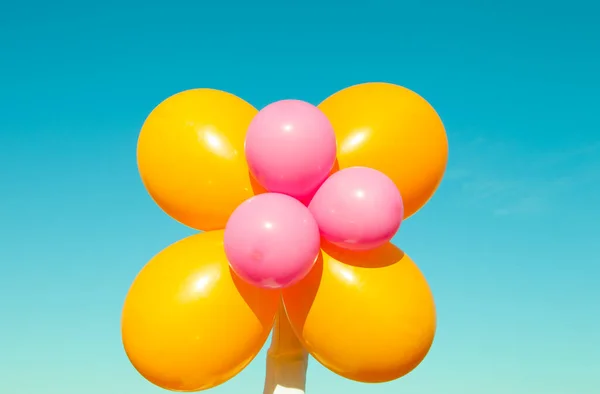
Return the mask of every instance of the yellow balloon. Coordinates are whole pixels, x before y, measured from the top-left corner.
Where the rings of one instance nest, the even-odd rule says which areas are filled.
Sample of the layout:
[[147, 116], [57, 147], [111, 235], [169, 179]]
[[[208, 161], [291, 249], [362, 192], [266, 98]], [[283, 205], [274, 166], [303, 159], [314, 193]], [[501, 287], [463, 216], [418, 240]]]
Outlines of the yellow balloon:
[[156, 203], [169, 215], [184, 224], [200, 230], [224, 229], [228, 217], [239, 204], [262, 190], [250, 176], [244, 154], [244, 144], [246, 131], [251, 121], [258, 111], [246, 101], [226, 92], [210, 89], [194, 89], [181, 92], [166, 99], [153, 110], [144, 123], [139, 136], [137, 148], [137, 159], [140, 175], [147, 190]]
[[263, 346], [271, 330], [281, 295], [277, 291], [260, 289], [244, 282], [231, 272], [223, 247], [223, 230], [197, 234], [175, 243], [157, 254], [141, 271], [133, 283], [126, 298], [122, 314], [122, 339], [126, 353], [134, 367], [149, 381], [163, 388], [175, 391], [197, 391], [211, 388], [224, 382], [236, 375], [253, 359]]
[[448, 144], [443, 124], [436, 112], [422, 97], [408, 89], [388, 83], [365, 83], [344, 89], [332, 95], [322, 102], [319, 107], [327, 116], [334, 127], [338, 144], [337, 156], [339, 169], [357, 166], [371, 167], [384, 173], [393, 180], [400, 191], [404, 202], [406, 218], [415, 213], [431, 198], [441, 181], [446, 167], [448, 152]]
[[294, 286], [283, 290], [283, 298], [287, 314], [294, 331], [308, 351], [322, 364], [337, 374], [352, 380], [370, 383], [391, 381], [409, 373], [424, 359], [433, 342], [436, 326], [434, 301], [427, 282], [414, 262], [399, 249], [389, 243], [375, 250], [359, 252], [347, 251], [327, 244], [322, 251], [322, 256], [308, 276]]

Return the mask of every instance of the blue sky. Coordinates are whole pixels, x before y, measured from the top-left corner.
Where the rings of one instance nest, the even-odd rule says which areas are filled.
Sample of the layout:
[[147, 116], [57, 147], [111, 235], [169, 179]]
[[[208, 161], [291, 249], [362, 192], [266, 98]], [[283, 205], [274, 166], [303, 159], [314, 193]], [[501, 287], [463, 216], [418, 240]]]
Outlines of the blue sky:
[[[119, 329], [121, 305], [131, 281], [147, 260], [167, 245], [191, 233], [158, 210], [144, 190], [135, 166], [135, 145], [140, 126], [152, 108], [169, 95], [188, 88], [211, 87], [235, 93], [258, 107], [288, 97], [316, 103], [343, 87], [364, 81], [385, 81], [404, 85], [424, 96], [437, 110], [446, 125], [450, 144], [449, 166], [443, 184], [427, 206], [404, 224], [395, 241], [421, 266], [436, 296], [439, 320], [437, 339], [427, 359], [411, 375], [390, 384], [367, 386], [344, 380], [311, 361], [308, 388], [312, 394], [345, 393], [476, 394], [593, 394], [600, 385], [599, 241], [600, 199], [599, 30], [596, 18], [600, 10], [591, 0], [563, 2], [528, 0], [495, 2], [371, 0], [361, 7], [343, 1], [262, 2], [169, 2], [169, 8], [147, 1], [106, 1], [91, 3], [79, 1], [7, 2], [0, 10], [0, 392], [14, 394], [156, 394], [163, 392], [143, 380], [131, 367], [122, 350]], [[244, 372], [212, 393], [261, 392], [265, 358], [263, 353]]]

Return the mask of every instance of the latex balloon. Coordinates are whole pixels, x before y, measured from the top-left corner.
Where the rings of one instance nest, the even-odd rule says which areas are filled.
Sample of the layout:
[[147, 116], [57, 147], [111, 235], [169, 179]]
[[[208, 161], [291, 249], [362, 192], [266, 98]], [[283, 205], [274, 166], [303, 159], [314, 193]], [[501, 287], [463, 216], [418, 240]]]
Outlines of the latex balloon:
[[255, 356], [264, 344], [270, 332], [278, 306], [279, 293], [254, 287], [241, 280], [231, 271], [223, 250], [223, 230], [197, 234], [179, 241], [160, 252], [143, 268], [133, 283], [127, 295], [122, 312], [122, 338], [125, 350], [132, 364], [147, 380], [165, 389], [176, 391], [196, 391], [210, 388], [225, 382], [243, 369]]
[[231, 216], [227, 224], [224, 237], [226, 254], [234, 271], [242, 278], [256, 286], [268, 288], [279, 288], [291, 285], [304, 277], [312, 268], [320, 251], [320, 235], [318, 226], [307, 207], [292, 197], [277, 193], [266, 193], [254, 197], [241, 204]]
[[355, 250], [366, 250], [378, 247], [391, 240], [399, 228], [403, 217], [403, 203], [399, 192], [392, 180], [379, 171], [364, 167], [351, 167], [340, 171], [329, 177], [318, 190], [310, 203], [309, 208], [319, 226], [322, 236], [327, 240], [343, 248]]
[[337, 158], [340, 169], [357, 166], [365, 166], [381, 171], [393, 180], [401, 193], [404, 203], [404, 218], [408, 217], [415, 213], [431, 198], [441, 181], [446, 167], [448, 152], [447, 137], [441, 120], [433, 108], [422, 97], [408, 89], [388, 83], [365, 83], [344, 89], [334, 94], [322, 102], [319, 107], [327, 116], [333, 125], [338, 143]]
[[137, 161], [142, 180], [147, 190], [156, 203], [168, 214], [185, 225], [201, 230], [223, 229], [229, 216], [239, 204], [262, 190], [250, 176], [244, 154], [244, 141], [247, 128], [258, 111], [245, 101], [229, 93], [210, 89], [194, 89], [175, 94], [158, 105], [147, 118], [140, 132], [137, 148]]
[[269, 191], [286, 194], [301, 199], [305, 199], [313, 194], [321, 183], [325, 180], [335, 162], [336, 148], [335, 134], [327, 117], [314, 105], [298, 100], [283, 100], [271, 104], [261, 110], [251, 123], [246, 137], [245, 151], [251, 172], [261, 185]]
[[324, 246], [322, 256], [313, 269], [303, 280], [292, 287], [282, 290], [285, 307], [293, 329], [311, 355], [329, 369], [342, 376], [357, 381], [373, 383], [391, 381], [409, 373], [422, 361], [428, 352], [434, 338], [436, 323], [434, 301], [427, 282], [418, 268], [410, 258], [392, 244], [388, 243], [374, 250], [358, 252], [345, 250], [329, 245]]

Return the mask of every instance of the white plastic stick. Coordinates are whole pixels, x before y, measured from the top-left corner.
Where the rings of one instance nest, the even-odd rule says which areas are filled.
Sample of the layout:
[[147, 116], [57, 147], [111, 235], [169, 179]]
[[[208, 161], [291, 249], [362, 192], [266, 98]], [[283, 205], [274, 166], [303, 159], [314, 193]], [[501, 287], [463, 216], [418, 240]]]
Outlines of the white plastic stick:
[[293, 332], [282, 304], [281, 303], [274, 327], [271, 344], [267, 354], [266, 373], [265, 384], [263, 394], [305, 394], [306, 376], [309, 356]]

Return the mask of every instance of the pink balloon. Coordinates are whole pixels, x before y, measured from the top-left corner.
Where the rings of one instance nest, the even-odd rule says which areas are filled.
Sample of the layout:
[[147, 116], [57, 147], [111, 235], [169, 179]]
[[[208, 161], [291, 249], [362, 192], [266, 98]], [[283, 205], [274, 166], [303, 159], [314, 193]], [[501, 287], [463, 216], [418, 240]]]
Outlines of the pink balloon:
[[256, 286], [266, 288], [280, 288], [288, 286], [302, 279], [312, 268], [320, 252], [320, 235], [318, 226], [307, 207], [295, 199], [286, 195], [275, 193], [265, 193], [253, 197], [240, 204], [232, 214], [227, 222], [224, 235], [225, 252], [232, 269], [237, 275]]
[[362, 167], [352, 167], [338, 171], [327, 179], [316, 193], [309, 205], [309, 209], [318, 223], [322, 236], [330, 242], [340, 247], [353, 250], [366, 250], [375, 248], [391, 240], [400, 227], [404, 213], [403, 202], [399, 191], [391, 179], [384, 174], [374, 169]]
[[261, 185], [271, 192], [283, 193], [299, 199], [304, 199], [315, 192], [320, 185], [327, 177], [334, 164], [336, 157], [336, 141], [333, 128], [326, 115], [314, 105], [298, 100], [283, 100], [268, 105], [258, 113], [252, 121], [247, 132], [245, 144], [245, 152], [251, 173]]

